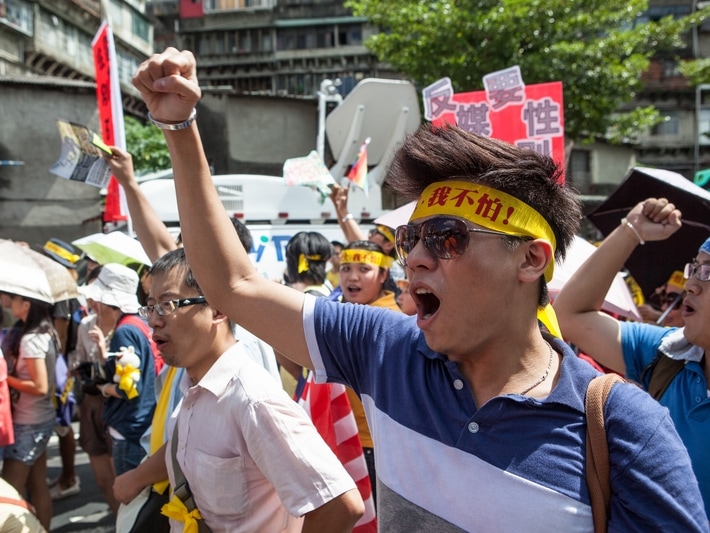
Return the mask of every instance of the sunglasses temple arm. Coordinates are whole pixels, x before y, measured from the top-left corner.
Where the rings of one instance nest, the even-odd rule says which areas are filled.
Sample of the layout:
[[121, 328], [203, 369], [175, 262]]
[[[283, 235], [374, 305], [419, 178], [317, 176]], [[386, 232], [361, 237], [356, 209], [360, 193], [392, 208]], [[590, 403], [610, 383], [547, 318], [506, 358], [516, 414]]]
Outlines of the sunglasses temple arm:
[[686, 293], [685, 291], [681, 292], [666, 309], [657, 320], [656, 324], [661, 326], [671, 311], [675, 309], [683, 299]]

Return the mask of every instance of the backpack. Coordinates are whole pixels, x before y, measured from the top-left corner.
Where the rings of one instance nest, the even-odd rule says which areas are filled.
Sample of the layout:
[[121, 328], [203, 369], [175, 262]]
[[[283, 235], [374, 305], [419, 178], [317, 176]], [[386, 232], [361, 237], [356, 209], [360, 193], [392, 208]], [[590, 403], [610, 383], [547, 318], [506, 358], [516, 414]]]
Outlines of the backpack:
[[[640, 381], [643, 387], [654, 399], [659, 400], [675, 377], [684, 367], [687, 362], [686, 360], [678, 360], [672, 359], [659, 351], [654, 360], [645, 367], [641, 374]], [[644, 385], [648, 379], [648, 385]]]

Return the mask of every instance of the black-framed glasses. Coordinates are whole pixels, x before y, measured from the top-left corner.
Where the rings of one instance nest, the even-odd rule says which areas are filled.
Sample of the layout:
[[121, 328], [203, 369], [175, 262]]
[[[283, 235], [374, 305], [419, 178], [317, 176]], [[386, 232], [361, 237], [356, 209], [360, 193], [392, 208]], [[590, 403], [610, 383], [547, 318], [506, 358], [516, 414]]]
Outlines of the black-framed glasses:
[[492, 230], [473, 228], [469, 228], [463, 220], [451, 217], [436, 217], [419, 224], [408, 224], [397, 227], [395, 231], [395, 247], [400, 264], [405, 266], [408, 255], [420, 239], [429, 253], [440, 259], [455, 259], [461, 256], [466, 250], [469, 245], [469, 233], [478, 233], [510, 237], [525, 237], [521, 235], [509, 234]]
[[153, 311], [159, 316], [163, 317], [171, 314], [179, 308], [193, 305], [206, 303], [205, 297], [203, 296], [184, 298], [159, 302], [155, 304], [141, 307], [138, 310], [138, 314], [146, 320]]
[[684, 270], [684, 275], [685, 279], [689, 279], [693, 277], [700, 281], [710, 281], [710, 264], [700, 264], [696, 262], [692, 262], [685, 265]]

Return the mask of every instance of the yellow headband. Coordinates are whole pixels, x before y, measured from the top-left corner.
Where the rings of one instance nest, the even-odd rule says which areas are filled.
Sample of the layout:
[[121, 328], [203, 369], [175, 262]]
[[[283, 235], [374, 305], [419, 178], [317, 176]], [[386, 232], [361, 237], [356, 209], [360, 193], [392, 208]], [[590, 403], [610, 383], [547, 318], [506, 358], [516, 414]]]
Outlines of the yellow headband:
[[[554, 233], [545, 219], [531, 207], [513, 196], [493, 188], [471, 182], [450, 180], [431, 184], [423, 191], [409, 221], [435, 215], [444, 215], [462, 217], [485, 228], [508, 234], [547, 240], [553, 247], [553, 256], [556, 245]], [[554, 257], [546, 269], [545, 278], [548, 282], [552, 279], [554, 268]]]
[[300, 274], [309, 271], [309, 261], [318, 261], [322, 260], [321, 255], [309, 255], [299, 254], [298, 265], [298, 273]]
[[393, 262], [393, 258], [382, 253], [381, 252], [357, 249], [350, 249], [346, 250], [343, 250], [340, 255], [341, 263], [367, 263], [382, 268], [391, 268]]
[[80, 260], [80, 256], [72, 253], [64, 248], [50, 241], [49, 241], [44, 245], [44, 249], [57, 255], [73, 264]]
[[395, 237], [394, 234], [390, 228], [386, 226], [379, 224], [375, 225], [377, 231], [384, 236], [386, 240], [392, 243], [396, 242], [395, 241]]

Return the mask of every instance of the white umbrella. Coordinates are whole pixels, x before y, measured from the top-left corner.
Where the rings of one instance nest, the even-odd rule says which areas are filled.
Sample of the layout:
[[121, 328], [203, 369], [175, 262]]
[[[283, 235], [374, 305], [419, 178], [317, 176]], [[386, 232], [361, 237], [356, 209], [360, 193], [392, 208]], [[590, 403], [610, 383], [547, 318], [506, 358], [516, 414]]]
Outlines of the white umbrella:
[[388, 212], [374, 219], [374, 223], [383, 225], [396, 230], [398, 226], [407, 224], [411, 215], [413, 212], [416, 205], [416, 201], [413, 201]]
[[76, 283], [65, 267], [48, 257], [27, 247], [12, 241], [0, 239], [0, 291], [7, 292], [53, 304], [60, 301], [78, 297], [79, 295]]
[[151, 266], [151, 262], [139, 241], [120, 231], [116, 231], [108, 233], [97, 233], [89, 235], [73, 241], [71, 243], [85, 252], [94, 260], [101, 265], [109, 263], [118, 263], [127, 266], [133, 266], [139, 263], [144, 265]]
[[[577, 235], [567, 251], [565, 261], [555, 266], [553, 278], [548, 284], [548, 290], [552, 299], [556, 296], [564, 285], [576, 271], [596, 249], [594, 245]], [[602, 310], [613, 313], [638, 321], [643, 320], [634, 301], [631, 293], [624, 279], [623, 273], [618, 272], [609, 290], [606, 295], [602, 306]]]

